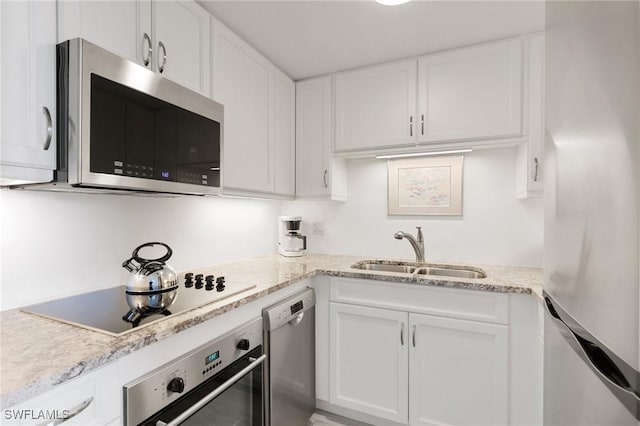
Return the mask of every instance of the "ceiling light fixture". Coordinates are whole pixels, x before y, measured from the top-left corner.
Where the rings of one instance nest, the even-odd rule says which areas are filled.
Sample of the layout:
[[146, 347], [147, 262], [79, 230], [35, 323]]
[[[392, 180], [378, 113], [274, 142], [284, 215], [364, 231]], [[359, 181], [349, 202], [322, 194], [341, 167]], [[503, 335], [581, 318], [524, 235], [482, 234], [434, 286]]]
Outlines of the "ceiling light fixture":
[[384, 5], [391, 6], [400, 5], [408, 2], [411, 0], [374, 0], [378, 3]]
[[463, 153], [472, 152], [471, 148], [465, 149], [442, 151], [438, 151], [415, 153], [400, 154], [380, 155], [376, 156], [376, 159], [385, 159], [404, 158], [411, 157], [430, 156], [434, 156], [450, 154]]

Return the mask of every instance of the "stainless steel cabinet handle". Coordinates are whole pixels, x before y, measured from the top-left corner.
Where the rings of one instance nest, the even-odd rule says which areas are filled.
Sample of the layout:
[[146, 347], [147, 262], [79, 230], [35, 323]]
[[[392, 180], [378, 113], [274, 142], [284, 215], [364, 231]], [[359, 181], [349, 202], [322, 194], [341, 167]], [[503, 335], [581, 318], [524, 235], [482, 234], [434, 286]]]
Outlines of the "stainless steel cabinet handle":
[[413, 135], [413, 116], [410, 116], [409, 125], [410, 136], [412, 137]]
[[152, 43], [150, 37], [147, 33], [143, 33], [143, 39], [142, 44], [143, 52], [145, 49], [145, 41], [146, 43], [146, 49], [147, 53], [146, 57], [143, 57], [143, 62], [144, 66], [149, 66], [150, 63], [152, 59]]
[[533, 181], [536, 182], [538, 181], [539, 173], [539, 161], [537, 157], [534, 157], [533, 162], [534, 160], [534, 170]]
[[323, 179], [323, 184], [324, 188], [328, 188], [328, 183], [327, 178], [328, 170], [324, 170]]
[[52, 118], [49, 110], [45, 105], [43, 108], [43, 112], [45, 116], [46, 120], [47, 127], [46, 130], [46, 136], [45, 141], [43, 145], [43, 148], [45, 151], [49, 149], [52, 139], [53, 133], [53, 129]]
[[177, 417], [168, 423], [159, 420], [156, 422], [156, 426], [176, 426], [180, 424], [222, 393], [241, 379], [248, 373], [263, 363], [266, 358], [266, 353], [257, 358], [248, 358], [251, 362], [249, 365], [240, 371], [213, 391], [197, 402]]
[[421, 135], [424, 135], [424, 114], [421, 114]]
[[93, 401], [95, 397], [90, 397], [68, 411], [68, 415], [66, 417], [45, 422], [37, 425], [38, 426], [55, 426], [63, 423], [72, 418], [76, 416], [86, 409]]
[[412, 341], [413, 347], [416, 347], [416, 325], [413, 326], [412, 335]]
[[158, 46], [158, 50], [159, 52], [161, 48], [163, 53], [162, 52], [161, 58], [162, 56], [162, 62], [158, 67], [159, 72], [162, 73], [164, 72], [166, 63], [167, 61], [167, 53], [166, 48], [162, 41], [159, 41]]
[[401, 323], [401, 328], [400, 337], [401, 345], [404, 346], [404, 322]]

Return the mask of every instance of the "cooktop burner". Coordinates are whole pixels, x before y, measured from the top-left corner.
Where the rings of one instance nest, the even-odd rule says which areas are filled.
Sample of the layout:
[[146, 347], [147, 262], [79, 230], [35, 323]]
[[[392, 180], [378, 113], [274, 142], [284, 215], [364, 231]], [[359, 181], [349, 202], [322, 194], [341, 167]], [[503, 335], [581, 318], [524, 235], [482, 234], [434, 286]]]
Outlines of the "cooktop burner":
[[[209, 290], [202, 286], [189, 286], [189, 278], [186, 286], [180, 286], [176, 299], [167, 311], [158, 314], [146, 315], [134, 319], [136, 324], [122, 318], [130, 310], [125, 297], [125, 285], [72, 296], [21, 308], [23, 312], [34, 314], [114, 336], [123, 335], [164, 319], [168, 316], [179, 314], [212, 303], [216, 302], [254, 288], [256, 284], [229, 281], [225, 282], [220, 291], [213, 288]], [[179, 277], [185, 283], [184, 274]]]

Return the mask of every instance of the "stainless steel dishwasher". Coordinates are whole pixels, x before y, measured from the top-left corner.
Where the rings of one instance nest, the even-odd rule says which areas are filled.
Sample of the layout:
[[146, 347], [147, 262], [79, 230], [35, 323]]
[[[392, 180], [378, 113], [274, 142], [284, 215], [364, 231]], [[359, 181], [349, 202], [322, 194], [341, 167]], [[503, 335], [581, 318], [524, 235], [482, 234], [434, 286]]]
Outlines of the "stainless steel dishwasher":
[[315, 294], [313, 289], [308, 288], [263, 310], [264, 338], [265, 352], [267, 356], [265, 375], [265, 393], [266, 425], [279, 426], [306, 426], [315, 409]]

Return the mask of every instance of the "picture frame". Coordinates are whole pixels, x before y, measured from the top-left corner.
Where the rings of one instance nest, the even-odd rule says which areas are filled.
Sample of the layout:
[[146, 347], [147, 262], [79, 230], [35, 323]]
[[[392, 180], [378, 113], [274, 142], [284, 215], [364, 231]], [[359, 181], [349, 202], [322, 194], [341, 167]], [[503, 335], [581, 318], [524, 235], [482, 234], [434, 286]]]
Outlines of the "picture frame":
[[388, 160], [388, 215], [425, 215], [448, 216], [462, 215], [462, 192], [463, 156], [444, 156], [440, 157], [429, 157]]

